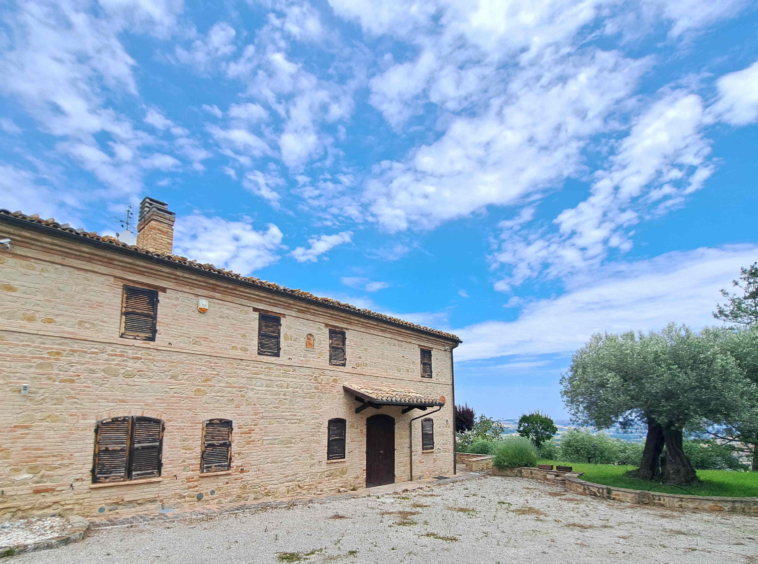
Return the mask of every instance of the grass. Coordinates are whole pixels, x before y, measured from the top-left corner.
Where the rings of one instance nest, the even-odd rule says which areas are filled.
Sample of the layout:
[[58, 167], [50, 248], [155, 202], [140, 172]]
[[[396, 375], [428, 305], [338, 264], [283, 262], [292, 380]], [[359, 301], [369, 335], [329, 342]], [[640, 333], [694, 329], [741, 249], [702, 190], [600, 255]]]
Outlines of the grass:
[[620, 466], [597, 464], [570, 463], [545, 460], [540, 460], [539, 464], [547, 464], [573, 466], [573, 471], [585, 473], [581, 479], [598, 484], [637, 490], [647, 490], [664, 493], [705, 496], [734, 497], [758, 497], [758, 472], [740, 472], [716, 470], [697, 470], [701, 483], [695, 486], [686, 486], [682, 488], [633, 478], [625, 474], [637, 468], [633, 466]]
[[280, 562], [299, 562], [303, 561], [316, 554], [323, 552], [323, 549], [315, 549], [311, 551], [306, 553], [298, 552], [286, 552], [278, 553], [277, 557]]

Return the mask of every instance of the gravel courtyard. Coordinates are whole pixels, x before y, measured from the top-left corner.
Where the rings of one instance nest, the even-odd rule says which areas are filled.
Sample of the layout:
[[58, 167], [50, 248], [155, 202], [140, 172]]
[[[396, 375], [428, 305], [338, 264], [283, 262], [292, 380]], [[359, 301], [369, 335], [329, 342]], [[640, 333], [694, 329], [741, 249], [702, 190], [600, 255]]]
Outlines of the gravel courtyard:
[[397, 494], [318, 501], [305, 505], [209, 518], [93, 531], [85, 541], [54, 550], [20, 555], [8, 560], [17, 564], [37, 563], [76, 564], [115, 563], [209, 563], [242, 564], [278, 562], [413, 563], [512, 563], [516, 562], [603, 563], [618, 561], [628, 563], [758, 563], [758, 517], [724, 514], [683, 513], [570, 495], [551, 485], [515, 478], [481, 477]]

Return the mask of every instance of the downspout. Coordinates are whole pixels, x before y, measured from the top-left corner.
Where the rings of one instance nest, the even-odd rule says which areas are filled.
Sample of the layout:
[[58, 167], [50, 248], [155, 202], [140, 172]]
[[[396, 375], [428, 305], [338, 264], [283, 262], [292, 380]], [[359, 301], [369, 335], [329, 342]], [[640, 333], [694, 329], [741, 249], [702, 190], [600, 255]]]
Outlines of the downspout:
[[413, 442], [412, 423], [416, 420], [430, 415], [439, 412], [445, 405], [438, 407], [437, 410], [426, 413], [414, 418], [409, 421], [409, 429], [410, 451], [410, 481], [414, 481], [413, 474]]
[[456, 423], [456, 415], [455, 392], [454, 369], [454, 363], [453, 352], [455, 347], [451, 347], [450, 351], [451, 367], [452, 398], [453, 416], [453, 474], [457, 476], [457, 469], [456, 452], [457, 446]]

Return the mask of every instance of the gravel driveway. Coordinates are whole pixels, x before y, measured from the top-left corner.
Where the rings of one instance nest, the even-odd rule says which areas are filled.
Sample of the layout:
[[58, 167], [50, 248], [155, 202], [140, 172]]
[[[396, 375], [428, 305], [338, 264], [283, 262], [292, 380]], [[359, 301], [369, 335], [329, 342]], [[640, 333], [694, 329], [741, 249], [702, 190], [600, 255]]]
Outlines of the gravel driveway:
[[291, 508], [278, 508], [212, 518], [95, 531], [85, 541], [54, 550], [20, 555], [8, 560], [16, 564], [38, 563], [75, 564], [114, 563], [208, 563], [241, 564], [286, 562], [405, 563], [605, 563], [619, 561], [626, 563], [758, 563], [758, 517], [727, 514], [683, 513], [570, 495], [551, 485], [515, 478], [483, 477], [454, 483], [441, 484], [406, 493], [322, 501]]

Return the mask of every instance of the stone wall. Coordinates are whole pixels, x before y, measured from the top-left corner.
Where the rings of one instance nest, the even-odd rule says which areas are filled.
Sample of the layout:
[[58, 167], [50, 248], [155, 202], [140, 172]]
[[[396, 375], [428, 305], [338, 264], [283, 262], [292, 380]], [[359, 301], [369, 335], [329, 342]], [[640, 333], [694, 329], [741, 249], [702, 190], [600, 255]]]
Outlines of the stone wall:
[[465, 465], [467, 471], [472, 472], [483, 472], [492, 469], [494, 457], [495, 456], [465, 453], [456, 453], [456, 462]]
[[[267, 499], [286, 499], [365, 486], [365, 419], [381, 412], [396, 418], [396, 482], [409, 480], [409, 420], [421, 414], [418, 410], [404, 415], [396, 406], [354, 414], [357, 403], [343, 392], [343, 383], [403, 387], [448, 400], [435, 416], [435, 450], [422, 453], [420, 421], [413, 423], [414, 476], [451, 475], [454, 463], [450, 342], [427, 335], [178, 271], [167, 267], [21, 231], [13, 234], [13, 250], [0, 253], [0, 476], [0, 518], [18, 518], [41, 513], [77, 513], [90, 518], [112, 518], [139, 512], [218, 503], [244, 503]], [[166, 422], [162, 478], [121, 484], [91, 485], [95, 425], [100, 418], [144, 414]], [[154, 343], [119, 338], [122, 284], [145, 285], [159, 290], [158, 335]], [[202, 420], [225, 417], [234, 421], [232, 470], [212, 477], [200, 474]], [[258, 309], [282, 314], [282, 350], [279, 358], [257, 356]], [[327, 462], [327, 421], [335, 416], [347, 419], [347, 459]], [[347, 367], [328, 366], [328, 324], [347, 331]], [[433, 349], [434, 378], [430, 380], [420, 378], [419, 346]], [[209, 300], [208, 313], [197, 312], [198, 298]], [[315, 336], [315, 349], [304, 348], [307, 333]], [[29, 395], [21, 395], [21, 384], [29, 384]]]

